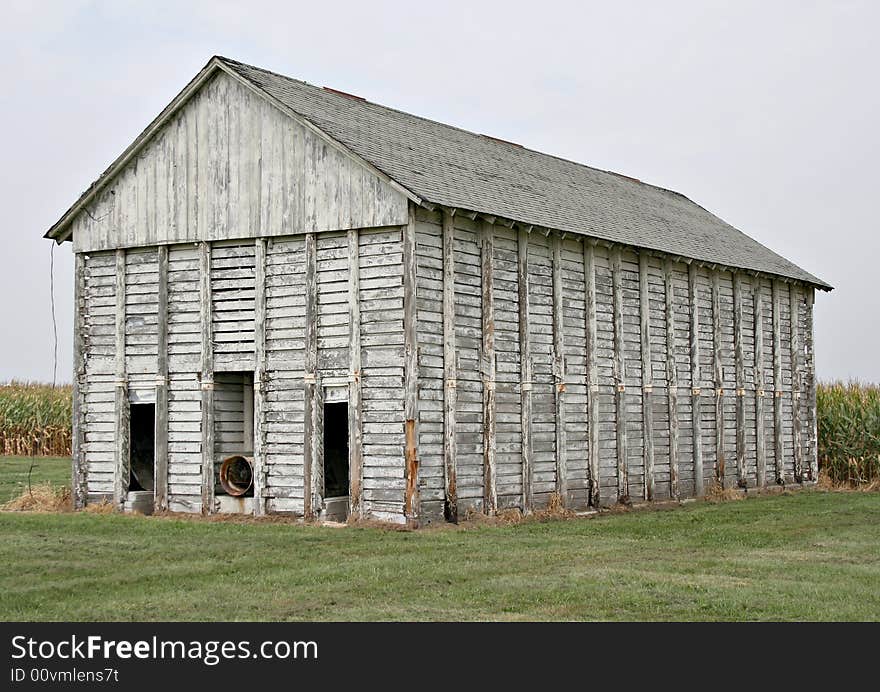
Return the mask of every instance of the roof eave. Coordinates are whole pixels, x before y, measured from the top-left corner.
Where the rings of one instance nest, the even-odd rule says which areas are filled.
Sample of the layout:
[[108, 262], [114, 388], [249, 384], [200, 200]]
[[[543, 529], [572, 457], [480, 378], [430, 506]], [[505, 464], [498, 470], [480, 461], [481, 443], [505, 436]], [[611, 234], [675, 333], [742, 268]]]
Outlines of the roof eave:
[[709, 266], [730, 272], [745, 272], [768, 277], [775, 277], [785, 282], [794, 282], [813, 287], [826, 292], [831, 292], [834, 287], [797, 266], [806, 276], [792, 276], [741, 266], [736, 266], [676, 253], [661, 249], [635, 245], [623, 244], [617, 241], [605, 239], [582, 232], [549, 227], [525, 221], [501, 216], [488, 212], [434, 203], [424, 199], [421, 206], [430, 211], [445, 210], [467, 216], [472, 219], [481, 218], [510, 227], [522, 228], [529, 231], [538, 230], [548, 233], [552, 231], [556, 233], [574, 235], [589, 239], [593, 242], [607, 246], [622, 245], [637, 251], [645, 251], [651, 254], [668, 257], [690, 264], [695, 262], [700, 266]]

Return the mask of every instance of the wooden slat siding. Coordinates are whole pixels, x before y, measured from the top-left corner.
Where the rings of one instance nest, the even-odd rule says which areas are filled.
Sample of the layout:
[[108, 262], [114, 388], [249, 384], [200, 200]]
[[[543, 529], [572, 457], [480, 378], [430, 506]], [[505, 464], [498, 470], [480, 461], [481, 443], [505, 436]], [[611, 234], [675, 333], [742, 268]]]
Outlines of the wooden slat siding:
[[801, 407], [800, 402], [803, 372], [802, 370], [800, 353], [801, 349], [799, 315], [799, 289], [797, 285], [789, 284], [790, 307], [789, 311], [790, 329], [792, 418], [792, 436], [794, 460], [794, 478], [797, 483], [803, 483], [803, 457]]
[[672, 309], [671, 319], [674, 338], [674, 361], [675, 377], [678, 385], [675, 423], [678, 429], [677, 470], [678, 475], [679, 497], [695, 497], [693, 470], [693, 417], [692, 372], [690, 354], [690, 304], [688, 286], [688, 267], [686, 263], [678, 261], [671, 261]]
[[[346, 378], [349, 373], [349, 329], [348, 310], [349, 304], [348, 243], [347, 235], [343, 233], [322, 233], [317, 236], [316, 263], [316, 283], [318, 291], [317, 330], [317, 368], [321, 373], [322, 378]], [[379, 296], [377, 302], [383, 299]]]
[[[670, 499], [670, 457], [668, 380], [666, 376], [667, 360], [667, 328], [666, 291], [663, 258], [647, 252], [647, 321], [648, 353], [651, 371], [649, 381], [653, 389], [649, 394], [650, 412], [645, 416], [644, 406], [640, 403], [639, 412], [643, 421], [650, 417], [653, 452], [653, 500], [666, 500]], [[640, 464], [645, 467], [645, 445], [638, 448]], [[640, 381], [640, 388], [645, 384]]]
[[736, 460], [737, 453], [736, 438], [736, 415], [737, 415], [734, 318], [733, 277], [730, 272], [718, 272], [718, 279], [720, 315], [719, 315], [722, 373], [722, 385], [723, 393], [721, 410], [723, 418], [722, 442], [724, 454], [724, 487], [738, 487], [738, 478]]
[[595, 248], [596, 320], [596, 338], [597, 346], [594, 366], [597, 372], [599, 388], [595, 395], [599, 410], [599, 478], [602, 489], [602, 505], [613, 505], [618, 498], [617, 414], [617, 384], [615, 378], [615, 367], [616, 359], [615, 337], [613, 265], [610, 248], [597, 244]]
[[499, 509], [523, 509], [523, 431], [522, 424], [523, 376], [521, 370], [520, 312], [519, 305], [519, 239], [517, 230], [496, 224], [494, 233], [493, 280], [493, 292], [495, 331], [497, 420], [496, 425], [496, 485]]
[[416, 223], [414, 206], [410, 205], [408, 223], [402, 230], [404, 345], [404, 398], [406, 487], [404, 498], [404, 514], [410, 527], [418, 527], [420, 519], [419, 467], [417, 430], [418, 410], [418, 352], [417, 323], [417, 296]]
[[721, 314], [719, 276], [717, 271], [711, 271], [712, 302], [713, 365], [715, 396], [715, 451], [716, 455], [715, 472], [715, 480], [722, 489], [724, 487], [726, 464], [724, 445], [724, 423], [723, 402], [724, 396], [722, 340], [721, 329]]
[[678, 409], [678, 379], [676, 363], [675, 306], [673, 271], [673, 262], [668, 258], [663, 261], [666, 316], [666, 347], [667, 351], [666, 362], [667, 392], [669, 427], [669, 448], [670, 476], [669, 487], [670, 497], [676, 500], [680, 498], [679, 473], [679, 432]]
[[315, 233], [307, 233], [305, 240], [305, 272], [304, 285], [306, 301], [305, 306], [305, 323], [304, 327], [305, 339], [304, 408], [304, 466], [303, 470], [304, 516], [308, 519], [314, 518], [321, 509], [320, 500], [317, 496], [318, 461], [315, 456], [318, 433], [317, 426], [317, 358], [318, 354], [317, 341], [317, 304], [316, 251], [317, 241]]
[[74, 302], [73, 379], [72, 407], [72, 490], [74, 509], [81, 509], [85, 506], [87, 498], [87, 465], [84, 450], [86, 378], [85, 374], [87, 352], [85, 319], [86, 315], [86, 264], [83, 253], [76, 253], [74, 259], [74, 279], [75, 283]]
[[267, 476], [266, 453], [266, 387], [268, 375], [266, 361], [266, 267], [267, 241], [263, 237], [255, 240], [255, 277], [254, 352], [255, 356], [253, 409], [254, 445], [253, 453], [254, 467], [254, 515], [259, 516], [266, 514], [266, 486]]
[[360, 518], [362, 509], [363, 442], [362, 435], [361, 372], [360, 280], [358, 230], [351, 230], [347, 232], [348, 255], [348, 290], [349, 298], [348, 307], [349, 329], [348, 334], [349, 372], [349, 393], [348, 416], [350, 495], [350, 512], [353, 517]]
[[764, 331], [763, 327], [764, 319], [763, 298], [759, 279], [753, 292], [754, 328], [755, 349], [754, 354], [755, 406], [756, 416], [755, 420], [756, 444], [756, 485], [763, 488], [766, 484], [766, 461], [765, 418], [764, 403], [765, 396], [764, 363]]
[[614, 309], [612, 267], [610, 252], [607, 247], [594, 244], [594, 275], [596, 311], [595, 350], [592, 366], [596, 374], [597, 387], [593, 394], [597, 411], [594, 415], [598, 424], [597, 430], [599, 475], [598, 479], [601, 489], [601, 505], [611, 505], [617, 501], [618, 490], [617, 465], [616, 385], [614, 379], [615, 348], [614, 333]]
[[168, 343], [167, 348], [169, 373], [185, 372], [194, 373], [199, 371], [201, 354], [200, 297], [199, 249], [196, 244], [170, 246], [168, 252], [168, 297], [167, 301], [168, 313], [167, 317]]
[[586, 335], [587, 339], [586, 362], [588, 392], [587, 396], [588, 416], [587, 422], [589, 435], [588, 451], [589, 457], [589, 504], [594, 507], [599, 507], [601, 498], [601, 486], [599, 456], [599, 396], [598, 371], [596, 365], [597, 349], [596, 299], [595, 244], [586, 238], [583, 244], [585, 281], [586, 287], [585, 299], [586, 305]]
[[535, 507], [542, 507], [551, 502], [558, 489], [557, 480], [556, 417], [556, 392], [557, 388], [554, 359], [552, 248], [550, 239], [543, 232], [534, 232], [529, 235], [528, 258], [528, 304], [529, 350], [531, 378], [530, 403], [531, 480], [532, 502]]
[[116, 394], [115, 379], [111, 369], [109, 373], [96, 373], [87, 371], [86, 376], [87, 386], [83, 406], [85, 411], [82, 415], [84, 434], [83, 446], [86, 465], [87, 486], [86, 491], [86, 503], [106, 501], [113, 502], [117, 471], [116, 456], [116, 432], [115, 409]]
[[454, 218], [454, 307], [456, 406], [455, 429], [456, 445], [455, 472], [457, 511], [459, 515], [471, 512], [486, 512], [485, 489], [484, 389], [481, 368], [483, 346], [482, 339], [483, 325], [482, 304], [483, 287], [481, 261], [481, 222], [458, 213]]
[[214, 509], [214, 376], [212, 313], [212, 289], [211, 272], [212, 248], [210, 243], [205, 242], [200, 244], [200, 314], [201, 336], [201, 427], [202, 439], [201, 510], [203, 514], [213, 513]]
[[159, 246], [157, 259], [158, 279], [157, 369], [155, 415], [155, 452], [154, 507], [158, 512], [168, 509], [168, 444], [169, 438], [168, 411], [168, 246]]
[[443, 446], [444, 388], [442, 317], [442, 215], [419, 208], [416, 212], [417, 222], [417, 269], [418, 291], [417, 303], [419, 376], [419, 442], [421, 521], [425, 523], [443, 520], [445, 495]]
[[455, 317], [454, 268], [454, 221], [451, 211], [443, 210], [443, 314], [444, 364], [444, 460], [445, 514], [448, 521], [457, 522], [458, 518], [456, 476], [456, 357], [454, 315]]
[[255, 282], [255, 244], [251, 242], [246, 244], [213, 243], [211, 261], [212, 338], [214, 345], [215, 370], [227, 370], [238, 371], [254, 369], [255, 347], [255, 333], [254, 324], [256, 289]]
[[[375, 518], [398, 522], [406, 521], [404, 512], [406, 488], [405, 461], [406, 435], [403, 405], [405, 397], [405, 355], [403, 240], [401, 227], [363, 230], [359, 234], [360, 306], [361, 310], [363, 438], [364, 457], [363, 509], [366, 514]], [[381, 300], [374, 299], [377, 292], [388, 297]]]
[[625, 395], [626, 421], [625, 427], [628, 481], [628, 493], [630, 499], [644, 499], [645, 493], [644, 460], [644, 440], [642, 400], [642, 374], [639, 284], [639, 265], [638, 254], [632, 250], [621, 249], [621, 271], [620, 276], [622, 293], [621, 298], [622, 307], [621, 320], [623, 340], [623, 382], [626, 386]]
[[762, 322], [763, 342], [762, 346], [763, 362], [762, 373], [765, 396], [764, 407], [765, 459], [765, 483], [773, 483], [775, 478], [775, 417], [774, 394], [775, 389], [774, 370], [773, 306], [772, 279], [764, 277], [759, 280], [759, 288], [762, 304]]
[[114, 482], [114, 505], [121, 510], [126, 499], [130, 473], [129, 446], [129, 409], [126, 368], [126, 259], [124, 250], [116, 250], [115, 331], [116, 350], [115, 361], [115, 434], [116, 472]]
[[529, 274], [528, 270], [529, 250], [529, 232], [520, 228], [517, 232], [517, 278], [521, 400], [521, 445], [522, 467], [522, 511], [527, 514], [531, 512], [533, 504], [532, 481], [532, 390], [533, 382], [529, 317]]
[[733, 274], [734, 330], [735, 369], [736, 385], [736, 448], [737, 482], [738, 486], [744, 488], [748, 486], [746, 463], [745, 378], [745, 368], [743, 348], [743, 300], [742, 275], [738, 272]]
[[688, 267], [688, 277], [690, 308], [690, 327], [689, 332], [692, 387], [692, 412], [694, 473], [695, 495], [701, 498], [705, 493], [705, 487], [703, 474], [702, 429], [700, 357], [699, 320], [699, 314], [697, 270], [696, 264], [690, 263]]
[[173, 511], [201, 512], [202, 462], [201, 390], [197, 372], [190, 373], [171, 373], [169, 377], [168, 408], [168, 508]]
[[265, 496], [267, 512], [302, 515], [304, 510], [303, 468], [305, 431], [304, 399], [306, 302], [305, 277], [305, 235], [280, 239], [274, 238], [267, 240], [266, 271], [266, 358], [269, 377], [266, 382], [265, 442], [267, 471]]
[[815, 295], [815, 290], [810, 287], [805, 287], [805, 319], [806, 359], [805, 372], [808, 379], [808, 387], [807, 391], [810, 428], [810, 445], [808, 457], [808, 464], [809, 480], [814, 482], [818, 480], [818, 459], [817, 414], [815, 361], [814, 350], [815, 336], [813, 315]]
[[124, 328], [125, 348], [125, 370], [130, 377], [152, 379], [148, 386], [153, 389], [157, 373], [159, 308], [158, 301], [158, 254], [156, 248], [138, 248], [125, 251], [125, 324]]
[[563, 507], [570, 506], [567, 464], [566, 420], [565, 409], [566, 379], [565, 346], [564, 334], [561, 238], [556, 234], [551, 234], [552, 288], [553, 371], [555, 402], [556, 493]]
[[756, 348], [755, 337], [754, 296], [756, 290], [756, 278], [752, 273], [740, 272], [740, 292], [742, 307], [741, 330], [742, 352], [743, 356], [742, 377], [743, 439], [743, 452], [745, 479], [748, 487], [757, 487], [757, 458], [756, 417], [757, 409], [755, 397], [756, 388], [755, 369]]
[[613, 378], [616, 389], [616, 434], [618, 501], [626, 503], [630, 500], [628, 481], [627, 436], [627, 422], [623, 325], [623, 301], [621, 279], [621, 251], [619, 247], [613, 247], [611, 253], [612, 285], [614, 332], [614, 345]]
[[561, 239], [562, 324], [564, 331], [565, 399], [565, 423], [567, 507], [573, 510], [584, 510], [589, 504], [589, 438], [587, 404], [588, 395], [586, 361], [587, 340], [586, 335], [586, 310], [583, 242], [580, 238], [569, 236]]
[[652, 397], [653, 391], [653, 372], [650, 343], [650, 314], [648, 275], [648, 255], [643, 252], [639, 252], [639, 304], [640, 326], [640, 344], [642, 383], [642, 405], [644, 445], [643, 449], [644, 459], [644, 496], [646, 500], [653, 500], [655, 496], [654, 461], [654, 441]]
[[[213, 79], [160, 130], [138, 156], [121, 169], [115, 180], [87, 207], [93, 219], [83, 212], [72, 223], [75, 252], [157, 244], [252, 238], [258, 235], [279, 236], [297, 233], [402, 225], [407, 221], [407, 198], [384, 181], [227, 75], [222, 74]], [[132, 198], [125, 206], [139, 213], [110, 219], [114, 205]]]
[[169, 246], [168, 252], [167, 290], [168, 372], [168, 483], [167, 496], [168, 508], [174, 511], [201, 512], [202, 443], [201, 422], [201, 395], [198, 377], [201, 370], [200, 271], [200, 249], [196, 244]]
[[781, 400], [783, 426], [782, 435], [785, 455], [783, 465], [787, 482], [797, 482], [795, 475], [795, 450], [793, 445], [794, 427], [794, 419], [793, 392], [795, 388], [795, 373], [792, 365], [791, 336], [790, 294], [792, 287], [787, 280], [780, 280], [779, 285], [780, 311], [780, 343], [782, 375]]
[[497, 448], [496, 425], [496, 380], [494, 274], [494, 224], [487, 220], [483, 220], [480, 231], [481, 267], [481, 288], [482, 344], [483, 414], [484, 477], [483, 482], [484, 495], [483, 499], [485, 512], [493, 516], [497, 510], [498, 502], [496, 480], [496, 454]]
[[774, 450], [776, 482], [783, 485], [785, 481], [784, 464], [783, 418], [782, 399], [783, 392], [782, 375], [782, 355], [781, 324], [779, 286], [779, 280], [773, 279], [772, 284], [773, 345], [773, 373], [774, 395]]

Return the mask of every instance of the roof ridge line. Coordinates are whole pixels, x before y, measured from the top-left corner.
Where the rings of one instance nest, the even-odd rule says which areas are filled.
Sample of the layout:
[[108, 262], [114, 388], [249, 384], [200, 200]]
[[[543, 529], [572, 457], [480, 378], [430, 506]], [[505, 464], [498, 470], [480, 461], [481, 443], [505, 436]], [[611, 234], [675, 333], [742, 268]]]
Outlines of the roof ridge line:
[[[693, 202], [690, 198], [681, 192], [652, 183], [647, 182], [639, 178], [608, 169], [603, 169], [558, 155], [542, 151], [524, 144], [520, 144], [491, 135], [485, 134], [409, 112], [398, 108], [373, 101], [363, 97], [358, 97], [357, 101], [389, 111], [476, 137], [490, 140], [513, 147], [519, 150], [552, 158], [559, 161], [599, 173], [610, 174], [637, 184], [679, 196]], [[326, 91], [323, 87], [304, 80], [241, 61], [218, 55], [214, 57], [226, 62], [238, 65], [316, 89]], [[332, 95], [336, 91], [330, 87], [329, 91]]]

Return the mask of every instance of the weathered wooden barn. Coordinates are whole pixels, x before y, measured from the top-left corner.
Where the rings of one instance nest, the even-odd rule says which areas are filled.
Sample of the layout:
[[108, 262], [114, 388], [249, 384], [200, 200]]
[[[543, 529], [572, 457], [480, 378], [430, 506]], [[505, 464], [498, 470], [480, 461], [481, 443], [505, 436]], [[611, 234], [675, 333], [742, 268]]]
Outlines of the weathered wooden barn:
[[401, 112], [216, 56], [46, 234], [59, 243], [71, 239], [75, 256], [74, 490], [77, 507], [107, 498], [120, 507], [202, 512], [288, 513], [309, 518], [363, 516], [417, 524], [509, 508], [529, 511], [557, 501], [574, 510], [631, 501], [700, 496], [713, 486], [746, 487], [811, 482], [817, 475], [812, 306], [815, 290], [830, 287], [677, 193]]

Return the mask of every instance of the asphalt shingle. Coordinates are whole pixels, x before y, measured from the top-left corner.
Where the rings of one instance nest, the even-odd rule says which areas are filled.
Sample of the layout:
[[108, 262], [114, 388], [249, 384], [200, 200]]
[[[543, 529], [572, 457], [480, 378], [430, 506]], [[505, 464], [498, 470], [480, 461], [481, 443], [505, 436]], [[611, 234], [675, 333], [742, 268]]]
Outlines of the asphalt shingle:
[[228, 67], [325, 132], [414, 194], [431, 203], [488, 214], [526, 223], [734, 267], [759, 271], [804, 281], [827, 289], [831, 286], [754, 240], [681, 194], [597, 169], [334, 92], [226, 58], [220, 58]]

